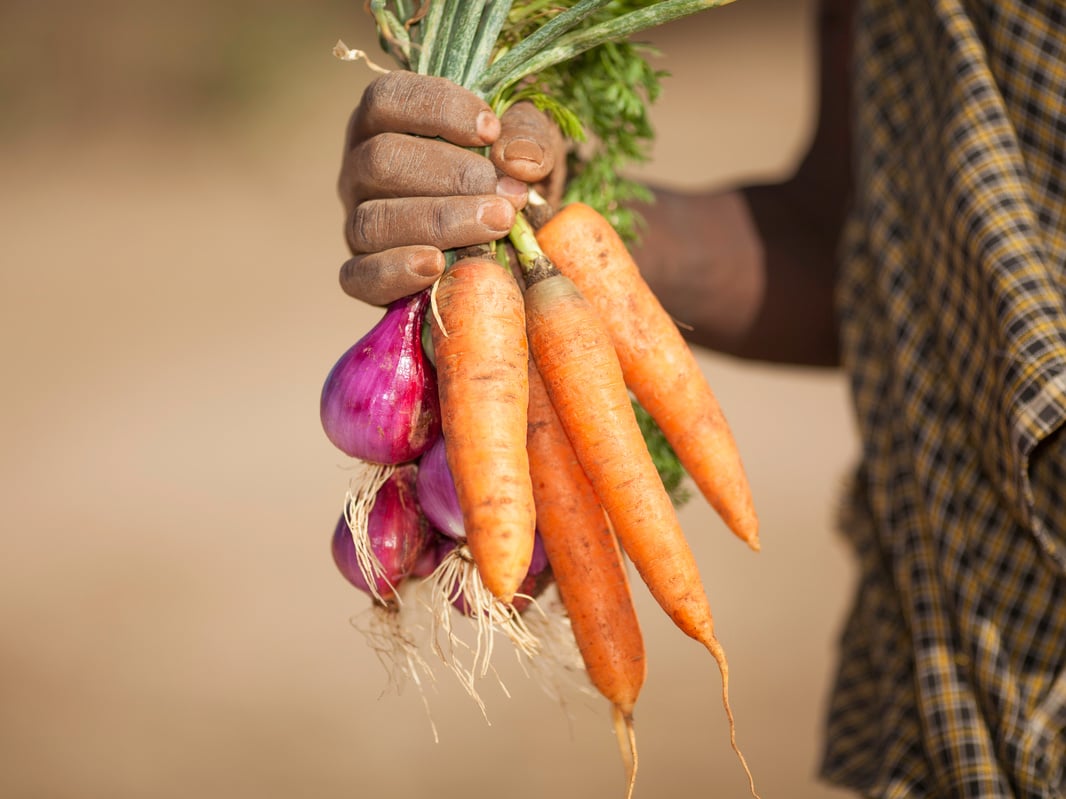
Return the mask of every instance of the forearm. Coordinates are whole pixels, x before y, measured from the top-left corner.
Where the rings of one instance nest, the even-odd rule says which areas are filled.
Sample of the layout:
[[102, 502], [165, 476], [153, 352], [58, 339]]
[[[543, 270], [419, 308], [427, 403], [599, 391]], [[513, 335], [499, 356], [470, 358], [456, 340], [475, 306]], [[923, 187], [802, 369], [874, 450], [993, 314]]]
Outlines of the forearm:
[[694, 343], [741, 357], [805, 365], [835, 365], [839, 362], [834, 293], [837, 251], [851, 191], [848, 71], [853, 7], [851, 0], [822, 0], [818, 10], [819, 90], [820, 101], [816, 128], [809, 150], [790, 181], [717, 193], [687, 195], [658, 190], [655, 204], [642, 208], [649, 224], [643, 244], [635, 253], [645, 276], [668, 310], [686, 329], [687, 338]]
[[649, 224], [635, 254], [646, 279], [692, 343], [739, 357], [784, 363], [826, 366], [838, 363], [833, 293], [836, 233], [803, 209], [804, 198], [794, 182], [779, 185], [696, 195], [657, 190], [655, 204], [641, 208]]

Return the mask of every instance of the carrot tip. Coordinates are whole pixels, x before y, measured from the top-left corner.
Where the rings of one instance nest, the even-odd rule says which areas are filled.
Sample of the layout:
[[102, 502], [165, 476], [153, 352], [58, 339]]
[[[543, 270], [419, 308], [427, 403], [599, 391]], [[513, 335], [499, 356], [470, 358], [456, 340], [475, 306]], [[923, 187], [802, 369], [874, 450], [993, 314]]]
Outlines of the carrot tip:
[[631, 799], [634, 790], [638, 764], [637, 747], [632, 713], [625, 712], [617, 705], [613, 705], [613, 718], [615, 730], [626, 773], [626, 790], [625, 799]]
[[729, 672], [724, 650], [717, 638], [712, 634], [710, 640], [703, 642], [714, 658], [720, 670], [722, 681], [722, 700], [728, 722], [731, 747], [738, 758], [748, 779], [750, 792], [755, 799], [761, 799], [756, 791], [752, 773], [742, 752], [737, 744], [735, 722], [729, 699]]

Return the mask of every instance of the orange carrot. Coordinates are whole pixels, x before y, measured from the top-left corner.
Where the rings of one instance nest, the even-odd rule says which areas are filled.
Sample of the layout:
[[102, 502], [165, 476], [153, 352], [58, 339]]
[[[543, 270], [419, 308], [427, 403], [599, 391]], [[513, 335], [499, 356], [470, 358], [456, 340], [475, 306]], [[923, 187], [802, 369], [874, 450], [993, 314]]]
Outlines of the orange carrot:
[[527, 273], [526, 322], [530, 349], [555, 409], [580, 462], [609, 517], [622, 546], [655, 599], [682, 631], [705, 646], [716, 660], [722, 675], [722, 697], [729, 723], [731, 745], [743, 765], [755, 795], [751, 773], [735, 740], [735, 725], [728, 697], [728, 666], [722, 646], [715, 635], [711, 610], [692, 554], [672, 504], [651, 459], [632, 410], [618, 358], [603, 322], [569, 279], [551, 269], [544, 278], [534, 270]]
[[563, 274], [567, 275], [594, 306], [610, 332], [629, 389], [658, 424], [688, 473], [727, 526], [753, 549], [759, 550], [758, 525], [748, 481], [731, 431], [714, 394], [703, 375], [692, 352], [674, 323], [646, 284], [622, 239], [604, 217], [587, 205], [575, 203], [562, 209], [536, 233], [545, 254]]
[[454, 263], [439, 281], [435, 296], [436, 310], [444, 331], [435, 320], [432, 331], [447, 461], [454, 480], [470, 552], [486, 588], [501, 601], [510, 603], [526, 575], [532, 556], [535, 518], [528, 458], [525, 445], [528, 401], [527, 351], [522, 294], [513, 276], [498, 263], [488, 258], [469, 258]]
[[529, 364], [529, 412], [527, 441], [538, 527], [562, 602], [569, 617], [573, 634], [592, 684], [613, 706], [620, 747], [627, 770], [627, 797], [632, 794], [637, 764], [635, 737], [633, 731], [633, 710], [647, 673], [644, 645], [621, 553], [597, 497], [556, 414], [533, 360]]

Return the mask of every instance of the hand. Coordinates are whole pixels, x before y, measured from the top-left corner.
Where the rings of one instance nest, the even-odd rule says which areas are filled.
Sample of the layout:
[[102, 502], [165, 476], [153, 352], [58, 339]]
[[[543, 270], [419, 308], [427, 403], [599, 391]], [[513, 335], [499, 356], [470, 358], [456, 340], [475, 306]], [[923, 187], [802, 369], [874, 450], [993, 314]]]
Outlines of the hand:
[[[346, 213], [346, 239], [354, 256], [341, 267], [340, 281], [345, 293], [369, 303], [383, 305], [431, 285], [444, 270], [443, 251], [497, 240], [506, 235], [527, 199], [527, 185], [549, 179], [548, 193], [559, 194], [563, 147], [561, 136], [547, 117], [530, 104], [516, 104], [498, 119], [486, 103], [472, 93], [447, 80], [397, 70], [373, 81], [367, 88], [349, 123], [338, 187]], [[488, 159], [468, 148], [490, 146]]]

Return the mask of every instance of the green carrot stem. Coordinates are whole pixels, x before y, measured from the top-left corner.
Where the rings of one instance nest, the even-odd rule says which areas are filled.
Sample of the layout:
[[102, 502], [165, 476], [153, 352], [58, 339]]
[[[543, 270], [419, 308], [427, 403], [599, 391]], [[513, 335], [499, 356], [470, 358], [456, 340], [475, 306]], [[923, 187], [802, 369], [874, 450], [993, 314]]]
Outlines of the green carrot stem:
[[502, 29], [507, 20], [513, 0], [488, 0], [481, 22], [477, 32], [473, 48], [469, 55], [461, 84], [467, 87], [482, 75], [491, 57]]
[[408, 32], [397, 16], [385, 7], [385, 0], [371, 0], [370, 9], [378, 28], [380, 36], [383, 40], [384, 48], [396, 58], [404, 68], [410, 68], [411, 60], [410, 37]]
[[409, 39], [408, 70], [417, 71], [417, 63], [420, 56], [421, 26], [417, 25], [408, 25], [409, 21], [416, 12], [420, 4], [417, 0], [394, 0], [395, 15], [399, 21], [403, 30], [407, 33]]
[[[476, 87], [493, 86], [541, 50], [550, 45], [586, 18], [607, 4], [611, 0], [581, 0], [576, 5], [557, 15], [519, 42], [511, 49], [500, 57], [486, 69], [478, 80]], [[490, 97], [493, 93], [482, 93], [483, 97]]]
[[511, 16], [512, 21], [517, 22], [521, 22], [558, 6], [557, 0], [525, 0], [518, 8], [513, 10]]
[[412, 14], [413, 12], [411, 0], [393, 0], [393, 4], [395, 7], [395, 15], [400, 21], [405, 29], [407, 29], [406, 23]]
[[478, 30], [486, 3], [485, 0], [461, 0], [463, 1], [451, 3], [458, 7], [452, 18], [452, 24], [448, 42], [439, 71], [435, 73], [449, 79], [455, 83], [461, 83], [465, 74], [470, 55], [476, 40]]
[[556, 270], [541, 248], [536, 238], [534, 229], [524, 213], [519, 212], [516, 216], [515, 222], [508, 234], [511, 242], [516, 252], [522, 271], [528, 284], [547, 276]]
[[555, 44], [536, 53], [503, 76], [496, 78], [491, 85], [481, 80], [475, 87], [483, 97], [490, 97], [523, 78], [580, 54], [607, 41], [619, 40], [646, 29], [660, 25], [700, 11], [728, 4], [735, 0], [665, 0], [634, 11], [581, 30], [572, 31], [557, 39]]
[[[430, 2], [428, 11], [425, 18], [420, 23], [423, 29], [422, 48], [418, 61], [418, 73], [427, 75], [438, 74], [432, 71], [435, 61], [443, 57], [437, 53], [448, 47], [447, 37], [451, 26], [445, 21], [444, 14], [446, 7], [450, 4], [438, 1]], [[451, 8], [454, 14], [454, 3]]]

